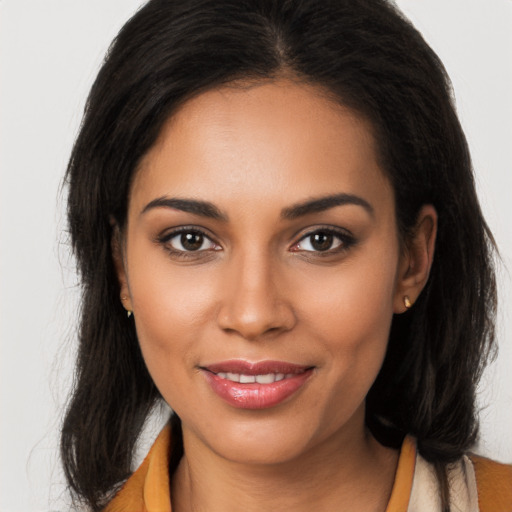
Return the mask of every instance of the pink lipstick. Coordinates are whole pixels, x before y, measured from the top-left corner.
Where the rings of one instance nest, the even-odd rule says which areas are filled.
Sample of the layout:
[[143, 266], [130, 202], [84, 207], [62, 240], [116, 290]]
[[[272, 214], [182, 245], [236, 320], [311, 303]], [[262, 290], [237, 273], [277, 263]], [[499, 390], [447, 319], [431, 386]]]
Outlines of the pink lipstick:
[[209, 365], [201, 368], [208, 383], [214, 392], [232, 406], [245, 409], [262, 409], [276, 406], [298, 391], [313, 373], [313, 367], [304, 366], [280, 361], [265, 361], [254, 363], [242, 360], [230, 360]]

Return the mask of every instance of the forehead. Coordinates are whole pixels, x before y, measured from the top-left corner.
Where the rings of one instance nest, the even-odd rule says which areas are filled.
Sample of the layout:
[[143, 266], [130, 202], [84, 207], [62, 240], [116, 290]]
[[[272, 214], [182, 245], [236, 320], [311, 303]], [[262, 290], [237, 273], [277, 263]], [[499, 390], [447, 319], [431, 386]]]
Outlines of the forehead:
[[370, 124], [355, 112], [332, 101], [317, 87], [284, 80], [230, 85], [205, 92], [189, 100], [166, 122], [156, 143], [145, 156], [140, 165], [132, 187], [132, 197], [135, 207], [143, 207], [143, 203], [163, 195], [195, 197], [216, 202], [229, 200], [232, 204], [238, 197], [242, 206], [254, 200], [293, 202], [301, 198], [342, 192], [370, 196], [376, 202], [384, 191], [388, 196], [392, 193], [389, 183], [378, 164], [375, 141]]

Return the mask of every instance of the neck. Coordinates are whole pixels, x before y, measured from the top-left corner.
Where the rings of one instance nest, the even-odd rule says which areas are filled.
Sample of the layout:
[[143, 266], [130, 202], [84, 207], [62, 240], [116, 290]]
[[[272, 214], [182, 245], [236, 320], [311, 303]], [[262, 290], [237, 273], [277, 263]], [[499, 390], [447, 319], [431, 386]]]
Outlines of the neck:
[[232, 512], [242, 510], [249, 512], [292, 510], [299, 512], [315, 510], [342, 510], [347, 503], [357, 504], [357, 510], [363, 512], [384, 512], [392, 489], [398, 458], [397, 453], [380, 445], [362, 425], [353, 432], [339, 432], [299, 456], [301, 460], [295, 459], [276, 464], [246, 464], [225, 459], [207, 449], [185, 429], [183, 430], [185, 454], [172, 480], [172, 498], [173, 512]]

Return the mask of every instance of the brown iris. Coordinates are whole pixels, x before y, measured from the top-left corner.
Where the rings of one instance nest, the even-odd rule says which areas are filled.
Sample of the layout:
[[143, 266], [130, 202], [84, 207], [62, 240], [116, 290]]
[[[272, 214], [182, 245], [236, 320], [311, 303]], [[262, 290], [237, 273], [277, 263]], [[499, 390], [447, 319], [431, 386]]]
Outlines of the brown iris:
[[314, 234], [310, 236], [311, 245], [315, 250], [320, 251], [324, 251], [328, 250], [332, 247], [333, 241], [333, 234], [323, 232], [319, 232]]
[[191, 251], [195, 251], [201, 248], [203, 244], [204, 240], [204, 236], [200, 233], [196, 232], [188, 232], [181, 235], [180, 241], [184, 249]]

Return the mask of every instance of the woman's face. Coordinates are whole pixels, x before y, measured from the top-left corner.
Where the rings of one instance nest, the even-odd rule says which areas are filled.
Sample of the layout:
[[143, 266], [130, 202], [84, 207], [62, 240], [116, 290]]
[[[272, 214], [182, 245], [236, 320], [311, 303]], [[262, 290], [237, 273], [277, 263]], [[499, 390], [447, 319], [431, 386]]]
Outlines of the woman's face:
[[147, 367], [163, 397], [182, 419], [186, 440], [230, 460], [267, 463], [287, 461], [327, 442], [347, 441], [364, 432], [364, 400], [383, 362], [393, 312], [403, 312], [401, 282], [402, 262], [395, 217], [393, 189], [378, 165], [374, 140], [369, 125], [355, 113], [330, 102], [315, 87], [284, 81], [218, 88], [188, 101], [166, 124], [156, 144], [143, 159], [131, 189], [120, 276], [126, 307], [133, 310], [139, 341]]

